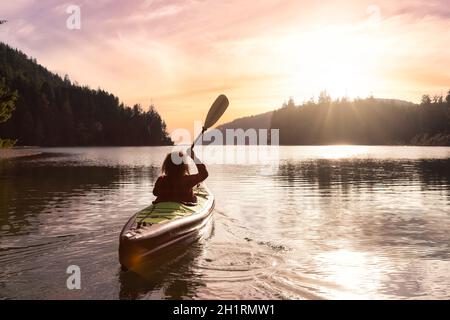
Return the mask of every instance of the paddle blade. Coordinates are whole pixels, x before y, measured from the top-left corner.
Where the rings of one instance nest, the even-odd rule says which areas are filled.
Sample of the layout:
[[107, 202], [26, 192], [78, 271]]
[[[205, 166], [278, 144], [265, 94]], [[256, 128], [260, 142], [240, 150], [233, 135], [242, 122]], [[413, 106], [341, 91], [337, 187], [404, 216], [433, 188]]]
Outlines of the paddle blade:
[[220, 118], [226, 110], [229, 104], [229, 100], [228, 99], [225, 95], [221, 94], [217, 98], [212, 105], [208, 113], [203, 127], [207, 129], [213, 126]]

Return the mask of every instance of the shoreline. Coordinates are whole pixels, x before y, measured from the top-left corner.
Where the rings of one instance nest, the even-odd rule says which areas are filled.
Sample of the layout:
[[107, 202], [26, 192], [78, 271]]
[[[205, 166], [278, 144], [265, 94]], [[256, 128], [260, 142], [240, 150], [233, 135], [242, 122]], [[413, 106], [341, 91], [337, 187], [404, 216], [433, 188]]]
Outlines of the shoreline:
[[[25, 147], [17, 146], [19, 147], [7, 148], [0, 148], [0, 160], [8, 160], [12, 159], [29, 157], [41, 155], [48, 152], [41, 151], [36, 149], [43, 148], [38, 146], [23, 146]], [[348, 144], [341, 144], [319, 145], [304, 145], [284, 144], [280, 144], [279, 147], [318, 147], [337, 146], [335, 147], [344, 146], [374, 147], [418, 147], [441, 148], [449, 148], [450, 146], [446, 145], [420, 145], [416, 144], [394, 145], [370, 145]], [[116, 148], [131, 147], [135, 148], [144, 147], [171, 147], [166, 145], [162, 145], [160, 146], [81, 146], [59, 147], [53, 147], [56, 148]], [[253, 147], [258, 145], [244, 145], [234, 144], [235, 147], [249, 146]], [[225, 147], [228, 145], [212, 145], [215, 146], [220, 146]], [[205, 147], [212, 146], [207, 144], [201, 146]], [[181, 145], [175, 145], [174, 148]], [[278, 145], [274, 145], [274, 147]]]
[[35, 150], [26, 148], [6, 148], [4, 149], [0, 149], [0, 160], [4, 160], [18, 158], [28, 157], [42, 154], [42, 152], [40, 151]]

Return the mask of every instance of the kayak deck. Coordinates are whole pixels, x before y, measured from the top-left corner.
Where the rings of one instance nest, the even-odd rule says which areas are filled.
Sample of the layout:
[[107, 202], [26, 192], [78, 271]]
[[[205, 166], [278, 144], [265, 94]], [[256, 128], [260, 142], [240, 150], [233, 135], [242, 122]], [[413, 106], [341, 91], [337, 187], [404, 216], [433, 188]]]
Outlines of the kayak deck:
[[188, 216], [196, 213], [200, 211], [205, 205], [208, 200], [209, 193], [202, 187], [198, 187], [194, 193], [197, 198], [197, 204], [191, 205], [175, 202], [162, 202], [155, 204], [149, 206], [138, 212], [136, 216], [136, 222], [150, 224], [156, 224], [168, 222], [175, 219], [182, 217]]

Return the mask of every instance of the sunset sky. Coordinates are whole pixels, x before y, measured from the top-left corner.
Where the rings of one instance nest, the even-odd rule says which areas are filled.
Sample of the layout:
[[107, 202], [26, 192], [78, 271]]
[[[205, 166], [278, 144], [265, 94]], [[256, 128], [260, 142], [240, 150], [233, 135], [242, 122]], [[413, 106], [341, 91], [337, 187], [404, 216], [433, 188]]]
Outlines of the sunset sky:
[[[102, 0], [92, 1], [17, 0], [0, 3], [0, 18], [10, 21], [0, 27], [0, 40], [20, 49], [51, 70], [62, 75], [68, 74], [73, 81], [112, 92], [128, 105], [139, 103], [145, 107], [154, 103], [171, 130], [181, 127], [191, 130], [194, 120], [202, 120], [213, 100], [220, 93], [228, 94], [231, 104], [222, 122], [231, 120], [237, 117], [265, 112], [279, 106], [291, 96], [300, 104], [325, 89], [333, 96], [364, 97], [372, 94], [377, 97], [402, 99], [418, 102], [422, 93], [443, 94], [450, 88], [450, 8], [449, 0], [407, 1], [297, 1], [265, 0], [255, 1], [233, 0], [212, 1], [202, 0], [130, 0], [124, 1]], [[81, 9], [81, 30], [70, 30], [65, 26], [69, 14], [65, 12], [69, 5], [79, 5]]]

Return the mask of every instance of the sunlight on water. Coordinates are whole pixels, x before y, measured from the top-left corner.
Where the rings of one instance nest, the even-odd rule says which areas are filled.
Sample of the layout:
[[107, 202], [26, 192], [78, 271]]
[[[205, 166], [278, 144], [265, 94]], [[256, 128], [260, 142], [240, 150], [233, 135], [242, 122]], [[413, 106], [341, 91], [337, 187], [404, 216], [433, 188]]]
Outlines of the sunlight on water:
[[[165, 155], [172, 148], [74, 148], [40, 149], [44, 155], [0, 162], [0, 298], [92, 298], [155, 299], [168, 298], [297, 299], [398, 298], [403, 299], [426, 298], [450, 299], [450, 148], [423, 147], [305, 146], [301, 147], [280, 147], [278, 160], [261, 164], [249, 163], [210, 164], [207, 184], [217, 198], [213, 221], [197, 242], [179, 247], [151, 265], [142, 265], [137, 272], [122, 273], [118, 263], [118, 236], [122, 227], [132, 214], [145, 207], [153, 200], [152, 187], [160, 171], [160, 165]], [[67, 265], [81, 266], [83, 289], [70, 292], [65, 286]]]
[[334, 146], [323, 146], [321, 152], [322, 157], [326, 159], [331, 159], [350, 158], [359, 155], [363, 154], [368, 151], [368, 147], [364, 146], [344, 145], [336, 145]]
[[380, 269], [375, 268], [379, 259], [375, 256], [360, 252], [345, 250], [338, 250], [321, 254], [316, 257], [317, 262], [322, 265], [326, 262], [326, 272], [330, 274], [328, 280], [346, 289], [336, 294], [335, 298], [339, 299], [376, 298], [365, 294], [377, 291], [380, 285], [381, 279]]

